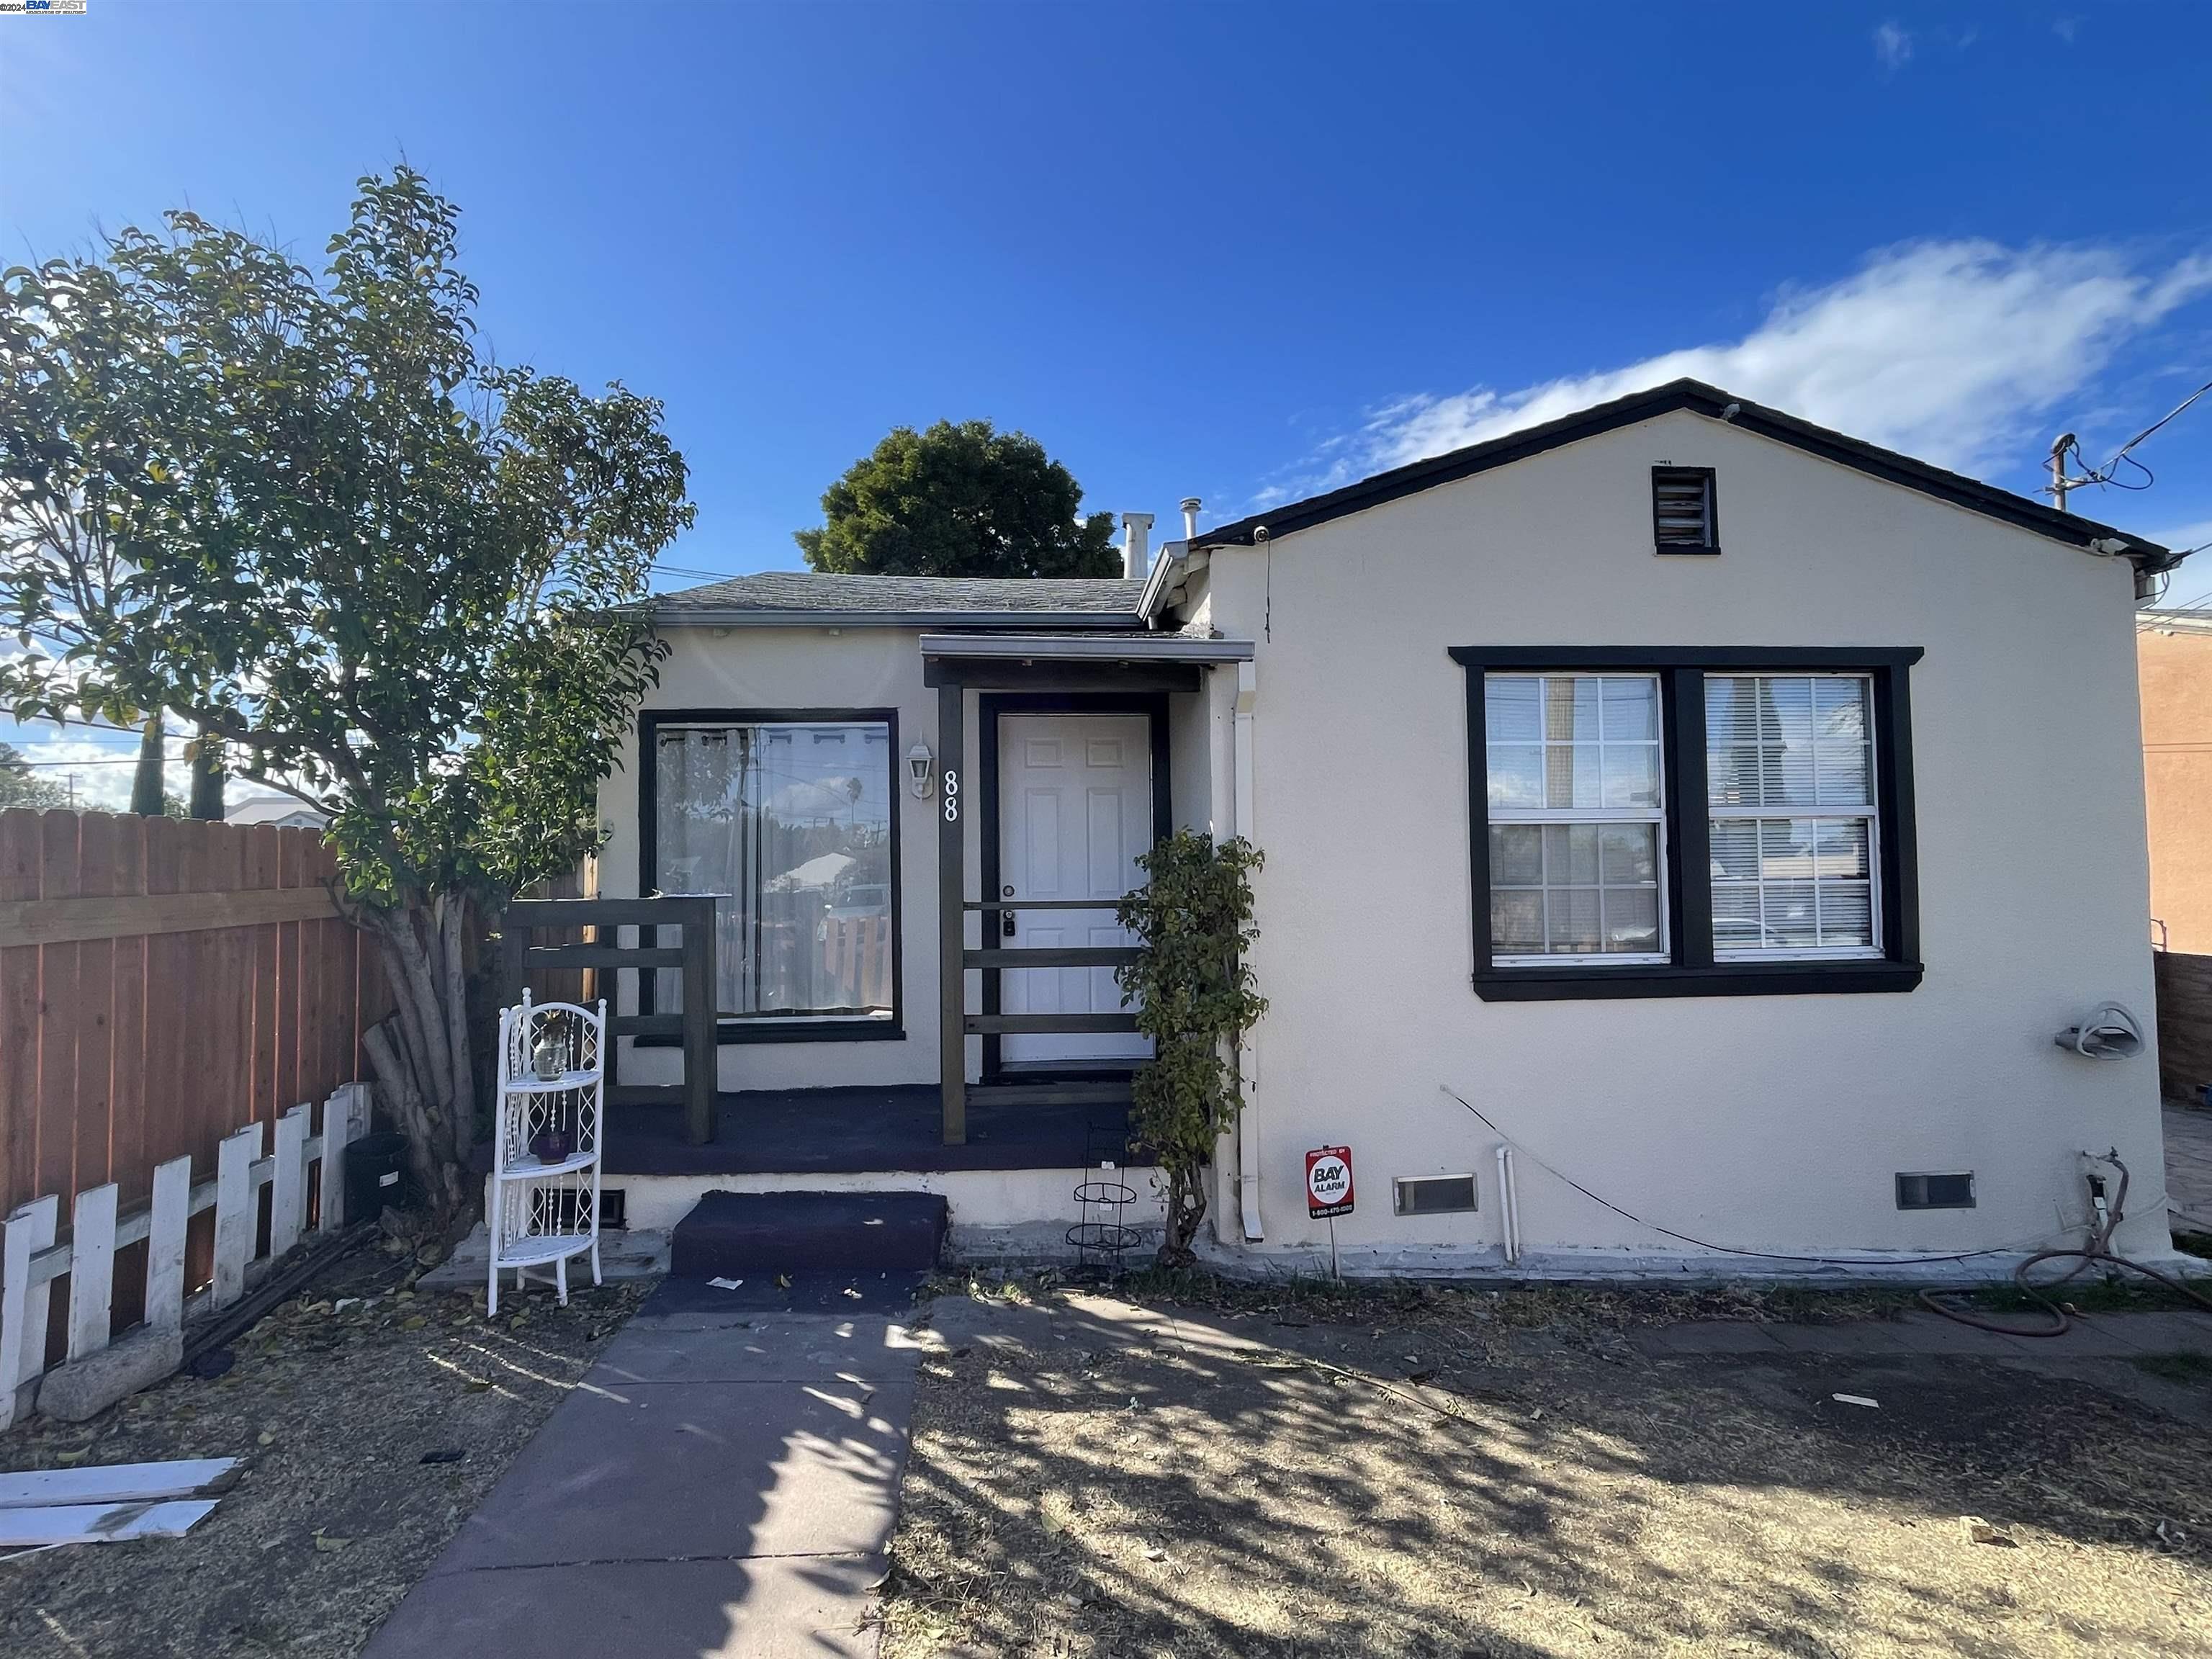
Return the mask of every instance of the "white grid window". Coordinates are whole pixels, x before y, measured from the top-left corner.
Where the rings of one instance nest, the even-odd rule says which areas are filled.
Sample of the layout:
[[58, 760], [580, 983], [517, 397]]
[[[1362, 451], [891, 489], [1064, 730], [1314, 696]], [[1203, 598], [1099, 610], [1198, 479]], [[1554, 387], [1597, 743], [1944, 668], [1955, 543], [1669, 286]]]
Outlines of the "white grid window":
[[1484, 680], [1492, 961], [1507, 965], [1579, 957], [1615, 963], [1667, 961], [1668, 951], [1664, 895], [1664, 808], [1659, 684], [1654, 675], [1490, 674]]
[[1877, 957], [1881, 952], [1878, 889], [1872, 874], [1878, 857], [1871, 681], [1858, 675], [1707, 676], [1705, 679], [1708, 793], [1714, 945], [1717, 960]]

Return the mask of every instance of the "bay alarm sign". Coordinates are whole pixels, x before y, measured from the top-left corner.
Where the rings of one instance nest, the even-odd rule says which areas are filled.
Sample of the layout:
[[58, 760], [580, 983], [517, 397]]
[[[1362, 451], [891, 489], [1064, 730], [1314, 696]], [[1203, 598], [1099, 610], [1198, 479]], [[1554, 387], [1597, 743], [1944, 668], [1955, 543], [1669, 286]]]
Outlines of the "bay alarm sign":
[[1347, 1145], [1312, 1149], [1304, 1154], [1310, 1218], [1329, 1218], [1352, 1213], [1354, 1205], [1352, 1150]]

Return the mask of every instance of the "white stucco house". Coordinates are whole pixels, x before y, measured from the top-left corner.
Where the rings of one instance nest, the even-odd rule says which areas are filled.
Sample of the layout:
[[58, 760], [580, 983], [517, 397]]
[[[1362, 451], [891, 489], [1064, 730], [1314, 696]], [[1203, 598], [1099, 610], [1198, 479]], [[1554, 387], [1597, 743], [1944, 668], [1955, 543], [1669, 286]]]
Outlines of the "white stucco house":
[[[1208, 1250], [1258, 1268], [1326, 1261], [1331, 1226], [1346, 1271], [1803, 1271], [1960, 1257], [1996, 1268], [2088, 1220], [2086, 1153], [2116, 1149], [2139, 1176], [2118, 1249], [2165, 1255], [2156, 1059], [2089, 1060], [2052, 1040], [2100, 1003], [2152, 1007], [2134, 623], [2138, 589], [2173, 561], [2166, 548], [1685, 380], [1149, 549], [1150, 516], [1128, 514], [1128, 580], [1015, 583], [766, 574], [664, 596], [654, 611], [672, 652], [603, 803], [602, 894], [717, 896], [720, 1118], [703, 1146], [641, 1106], [611, 1127], [608, 1183], [626, 1188], [632, 1225], [667, 1225], [708, 1187], [920, 1187], [950, 1198], [956, 1244], [1060, 1236], [1082, 1170], [1111, 1156], [1140, 1047], [1111, 981], [1122, 939], [1109, 909], [1151, 838], [1178, 824], [1261, 848], [1254, 968], [1270, 1008], [1243, 1054], [1246, 1109], [1218, 1156]], [[1305, 1154], [1352, 1147], [1356, 1205], [1333, 1223], [1309, 1218]], [[625, 1042], [623, 1076], [666, 1079], [679, 1059], [648, 1035]]]

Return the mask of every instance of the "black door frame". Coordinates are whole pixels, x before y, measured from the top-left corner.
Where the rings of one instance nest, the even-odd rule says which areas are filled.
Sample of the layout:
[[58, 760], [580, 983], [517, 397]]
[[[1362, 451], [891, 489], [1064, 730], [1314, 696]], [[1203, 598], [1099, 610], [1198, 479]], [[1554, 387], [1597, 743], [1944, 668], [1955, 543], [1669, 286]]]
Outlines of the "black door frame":
[[[1000, 717], [1002, 714], [1141, 714], [1147, 716], [1154, 842], [1166, 839], [1173, 831], [1172, 782], [1170, 769], [1169, 693], [979, 693], [977, 700], [979, 768], [977, 812], [983, 828], [979, 836], [980, 889], [987, 901], [1000, 896], [1004, 825], [1000, 810]], [[997, 1082], [1004, 1077], [1001, 1036], [993, 1032], [981, 1036], [981, 1083]], [[981, 969], [981, 1012], [991, 1015], [1002, 1012], [1000, 969]], [[995, 915], [984, 911], [984, 947], [995, 945]], [[1040, 1078], [1049, 1074], [1024, 1071], [1024, 1078]]]

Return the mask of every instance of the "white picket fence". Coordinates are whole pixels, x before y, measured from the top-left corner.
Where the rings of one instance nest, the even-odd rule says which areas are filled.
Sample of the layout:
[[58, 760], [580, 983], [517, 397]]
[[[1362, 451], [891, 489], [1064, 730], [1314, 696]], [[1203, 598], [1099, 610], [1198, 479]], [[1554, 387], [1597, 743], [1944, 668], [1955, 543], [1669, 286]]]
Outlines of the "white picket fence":
[[[193, 1184], [190, 1157], [173, 1158], [155, 1169], [149, 1206], [119, 1216], [118, 1186], [112, 1182], [75, 1194], [69, 1240], [58, 1244], [60, 1196], [48, 1194], [20, 1206], [6, 1219], [0, 1252], [0, 1431], [13, 1423], [44, 1370], [52, 1283], [68, 1276], [67, 1359], [78, 1360], [106, 1347], [110, 1340], [116, 1251], [143, 1239], [149, 1244], [144, 1303], [146, 1324], [156, 1329], [179, 1329], [187, 1314], [185, 1280], [187, 1222], [211, 1206], [215, 1212], [212, 1282], [191, 1301], [194, 1315], [227, 1309], [301, 1243], [307, 1229], [310, 1180], [319, 1195], [318, 1229], [327, 1236], [345, 1226], [343, 1150], [369, 1125], [370, 1085], [358, 1081], [341, 1085], [325, 1102], [323, 1133], [311, 1135], [313, 1105], [298, 1104], [276, 1120], [272, 1152], [264, 1155], [264, 1125], [257, 1121], [219, 1142], [214, 1179]], [[271, 1188], [270, 1251], [257, 1260], [260, 1189]]]

